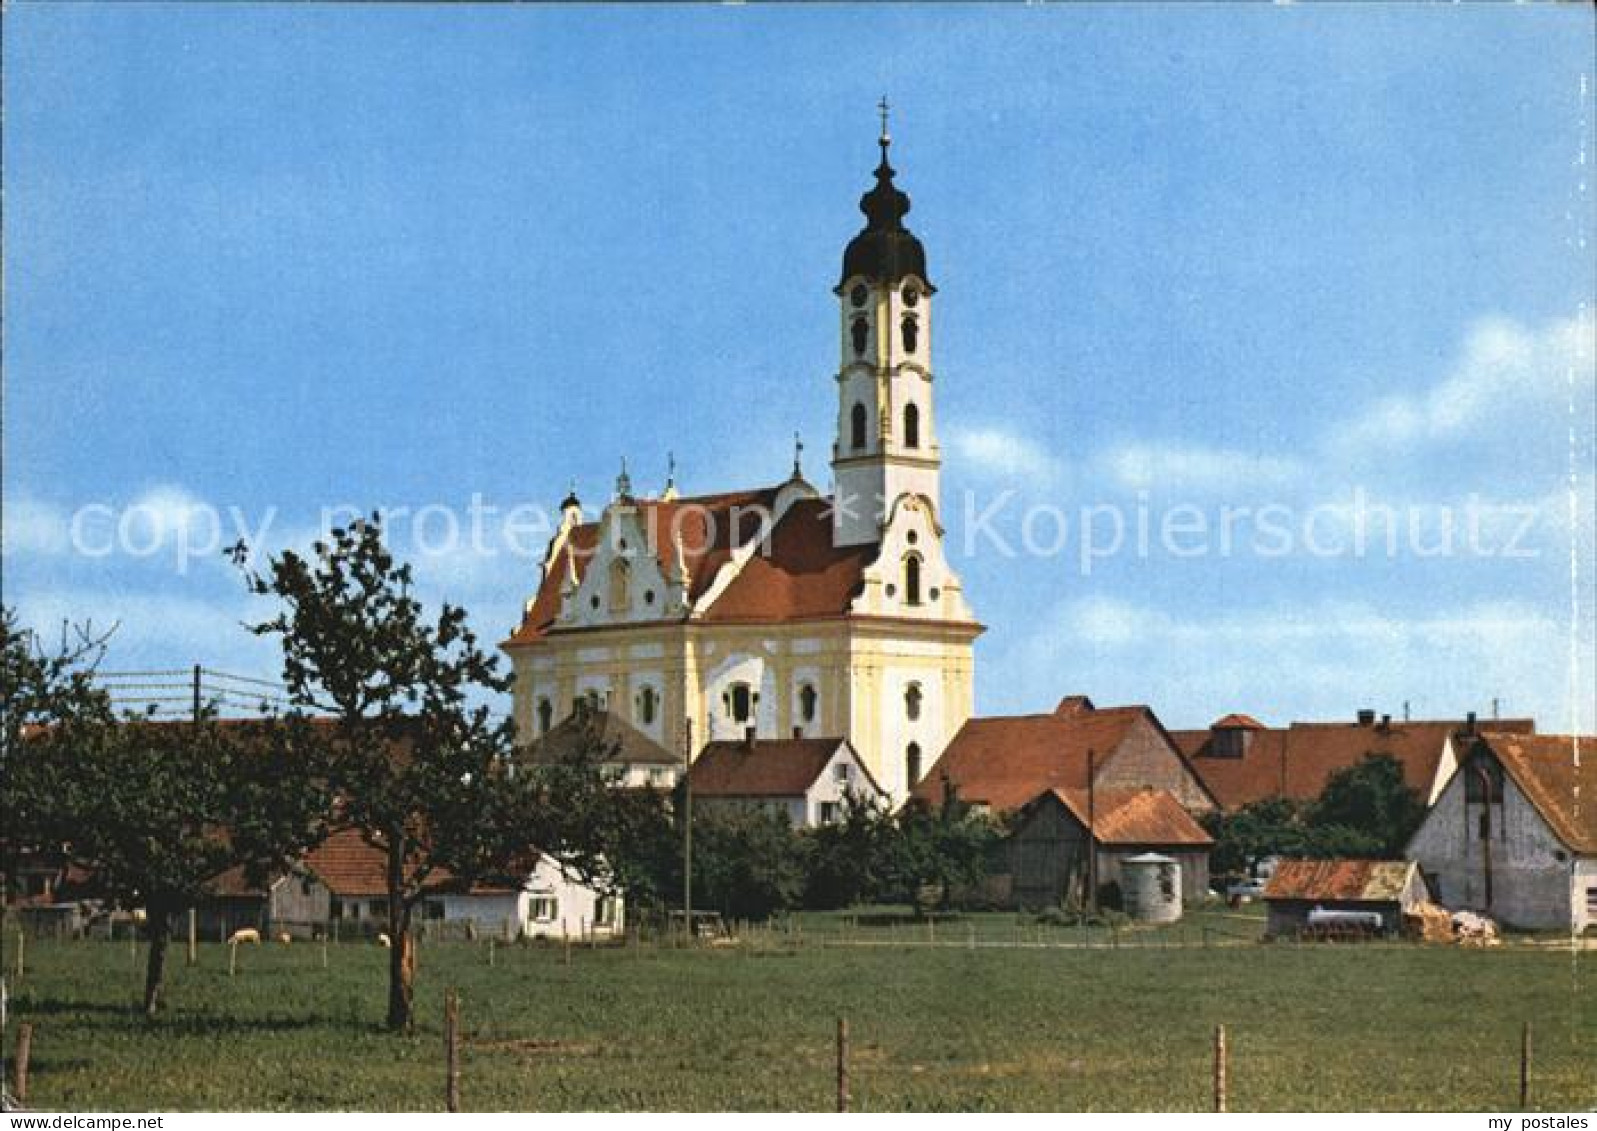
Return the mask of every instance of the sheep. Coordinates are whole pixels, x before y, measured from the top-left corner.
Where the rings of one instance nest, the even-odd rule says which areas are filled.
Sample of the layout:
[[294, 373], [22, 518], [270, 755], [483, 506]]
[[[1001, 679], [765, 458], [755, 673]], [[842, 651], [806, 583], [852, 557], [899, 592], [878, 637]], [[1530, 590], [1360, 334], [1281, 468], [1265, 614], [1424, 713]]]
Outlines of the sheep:
[[245, 943], [260, 945], [261, 941], [260, 930], [252, 928], [244, 928], [235, 931], [228, 939], [228, 945], [236, 945]]
[[380, 933], [375, 936], [375, 941], [378, 946], [385, 949], [390, 948], [391, 944], [390, 937], [385, 933]]
[[287, 931], [278, 933], [276, 937], [277, 942], [284, 946], [289, 946], [292, 941], [292, 937]]

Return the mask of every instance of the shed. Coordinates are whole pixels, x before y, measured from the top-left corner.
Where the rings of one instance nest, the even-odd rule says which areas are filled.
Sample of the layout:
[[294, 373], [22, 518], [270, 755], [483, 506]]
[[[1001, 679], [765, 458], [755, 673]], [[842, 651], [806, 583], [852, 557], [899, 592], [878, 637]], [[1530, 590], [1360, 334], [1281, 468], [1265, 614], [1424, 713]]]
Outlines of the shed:
[[1099, 789], [1092, 791], [1055, 788], [1043, 792], [1024, 807], [1006, 844], [1013, 902], [1022, 907], [1044, 907], [1079, 902], [1087, 889], [1086, 829], [1092, 824], [1099, 897], [1112, 900], [1115, 887], [1124, 888], [1123, 866], [1128, 860], [1151, 852], [1175, 861], [1184, 899], [1194, 901], [1205, 895], [1208, 882], [1208, 857], [1213, 841], [1169, 791], [1157, 789]]
[[1416, 864], [1405, 861], [1330, 859], [1326, 860], [1281, 860], [1262, 894], [1268, 908], [1268, 934], [1272, 936], [1296, 935], [1309, 925], [1309, 913], [1316, 911], [1377, 912], [1384, 933], [1396, 933], [1401, 927], [1402, 915], [1430, 899], [1429, 889]]

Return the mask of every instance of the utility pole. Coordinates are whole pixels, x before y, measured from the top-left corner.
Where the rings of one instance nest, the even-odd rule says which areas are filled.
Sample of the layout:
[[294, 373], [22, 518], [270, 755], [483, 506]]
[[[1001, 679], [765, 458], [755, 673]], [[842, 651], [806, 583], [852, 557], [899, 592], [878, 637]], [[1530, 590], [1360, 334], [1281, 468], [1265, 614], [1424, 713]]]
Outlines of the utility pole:
[[692, 718], [685, 718], [683, 761], [684, 768], [683, 777], [684, 788], [683, 815], [683, 850], [684, 872], [683, 905], [685, 938], [692, 940], [692, 803], [691, 768], [693, 737]]
[[196, 723], [200, 718], [202, 707], [202, 678], [203, 670], [201, 665], [195, 664], [192, 669], [192, 718]]

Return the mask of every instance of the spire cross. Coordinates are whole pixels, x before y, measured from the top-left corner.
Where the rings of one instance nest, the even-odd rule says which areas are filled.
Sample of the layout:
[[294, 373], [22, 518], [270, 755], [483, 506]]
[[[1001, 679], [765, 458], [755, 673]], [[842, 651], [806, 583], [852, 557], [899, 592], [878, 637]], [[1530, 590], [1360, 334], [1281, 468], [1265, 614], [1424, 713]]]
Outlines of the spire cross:
[[878, 109], [881, 121], [881, 127], [880, 142], [885, 146], [891, 140], [888, 128], [890, 106], [887, 98], [884, 93], [878, 104]]
[[794, 449], [793, 476], [795, 479], [802, 478], [801, 464], [804, 445], [799, 432], [795, 431], [794, 436]]

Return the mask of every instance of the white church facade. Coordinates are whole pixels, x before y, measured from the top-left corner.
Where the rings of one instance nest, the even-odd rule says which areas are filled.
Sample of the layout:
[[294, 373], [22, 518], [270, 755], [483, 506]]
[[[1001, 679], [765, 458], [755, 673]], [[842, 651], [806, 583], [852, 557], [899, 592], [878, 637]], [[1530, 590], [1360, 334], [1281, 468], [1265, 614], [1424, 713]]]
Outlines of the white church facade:
[[623, 468], [613, 497], [592, 520], [574, 496], [567, 499], [521, 622], [504, 645], [514, 667], [514, 714], [524, 736], [544, 734], [584, 699], [597, 702], [667, 748], [694, 755], [708, 741], [748, 737], [833, 737], [849, 741], [888, 796], [902, 801], [973, 711], [973, 642], [982, 631], [944, 554], [932, 350], [933, 288], [920, 241], [903, 226], [910, 199], [894, 185], [885, 122], [875, 186], [860, 199], [867, 225], [847, 246], [838, 287], [840, 364], [836, 377], [837, 422], [831, 462], [835, 494], [826, 497], [804, 479], [798, 458], [785, 482], [701, 497], [680, 497], [671, 482], [658, 497], [637, 497]]

